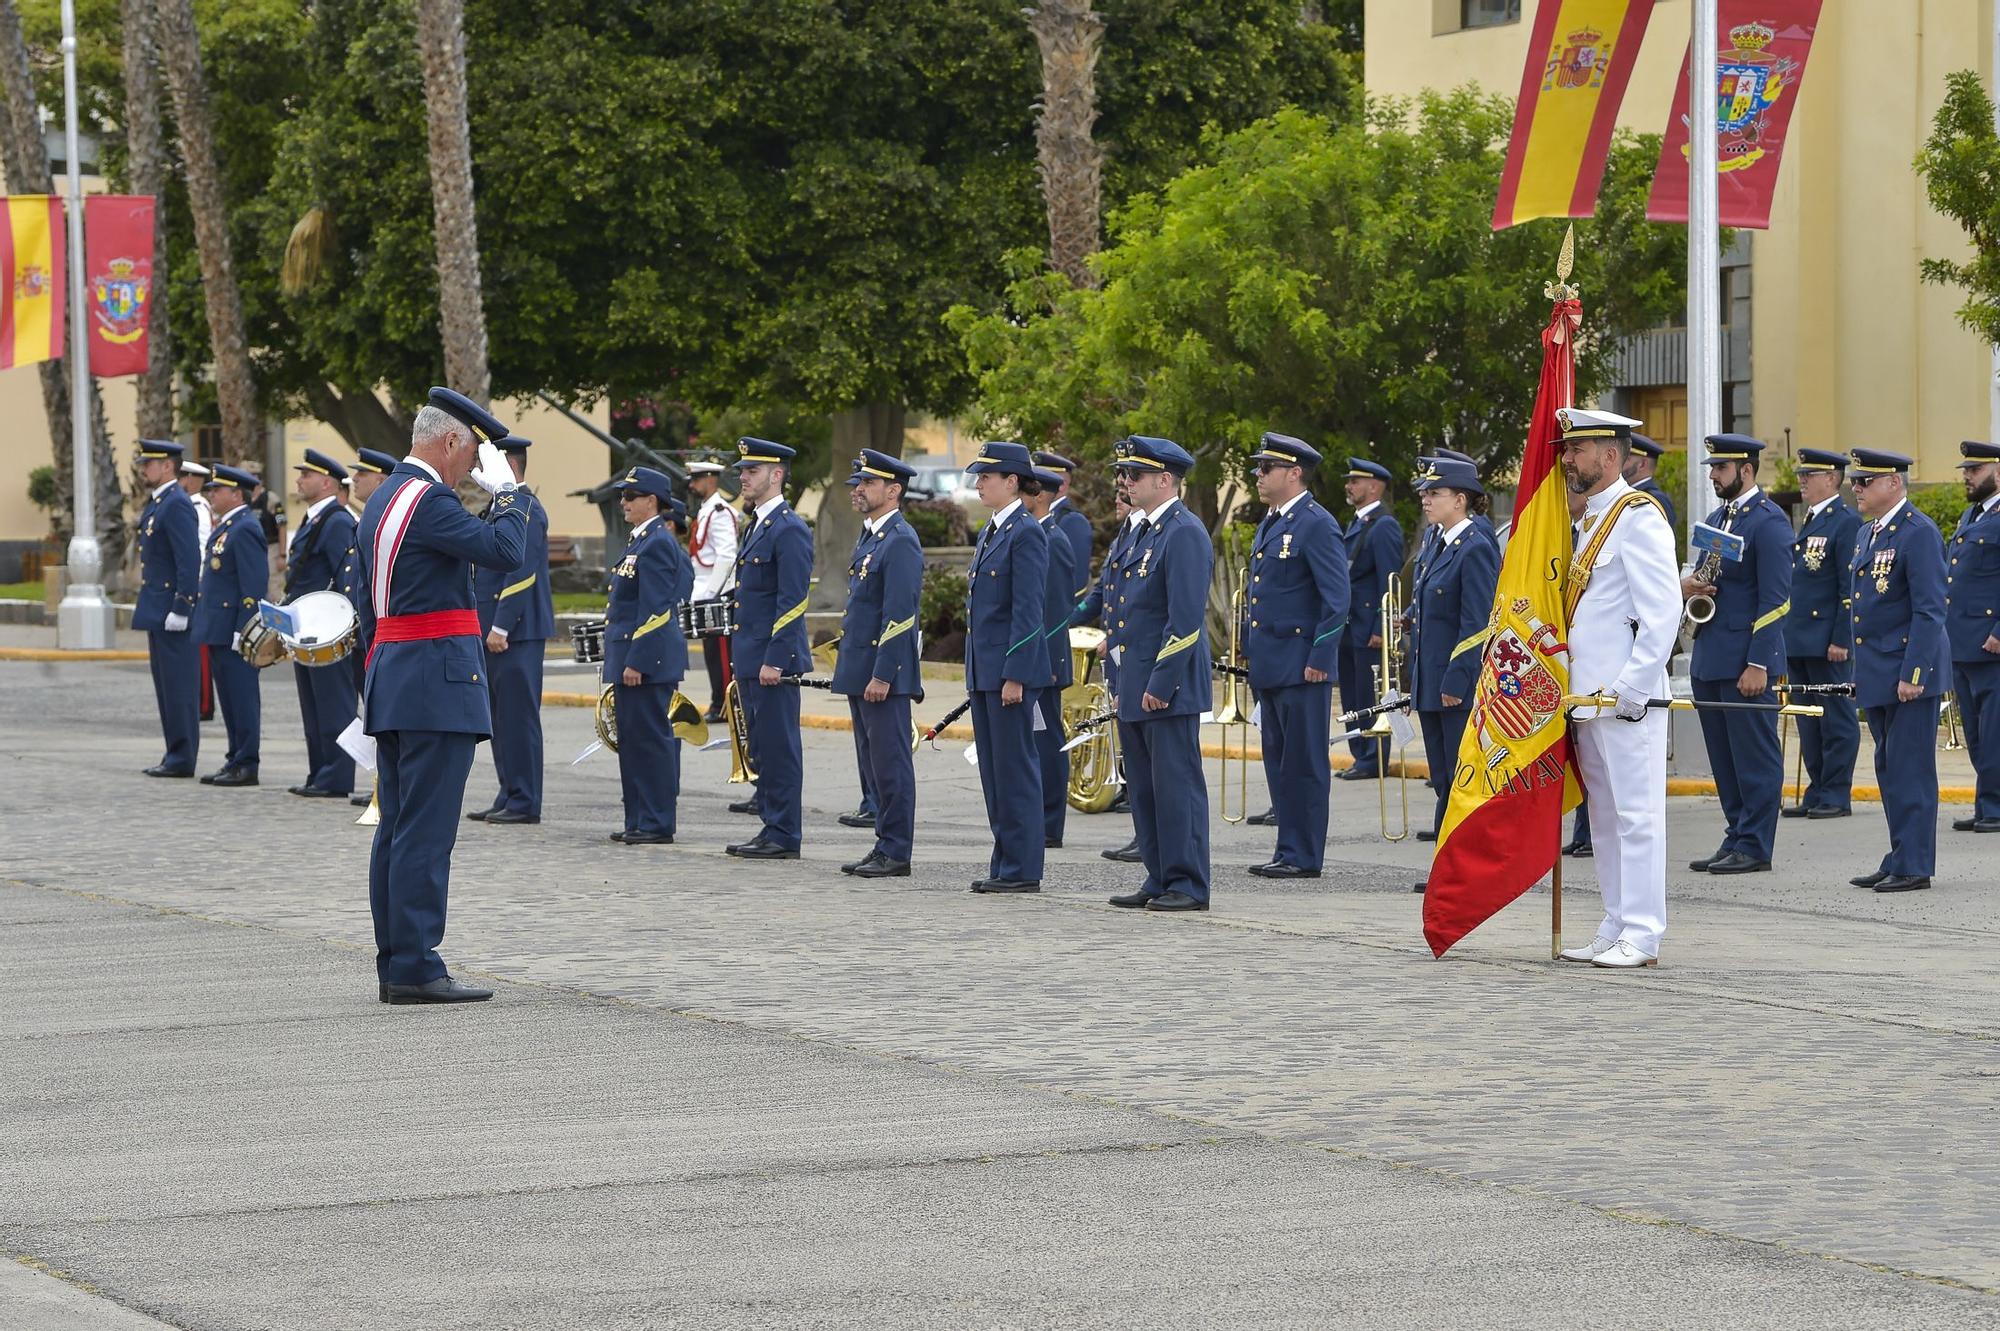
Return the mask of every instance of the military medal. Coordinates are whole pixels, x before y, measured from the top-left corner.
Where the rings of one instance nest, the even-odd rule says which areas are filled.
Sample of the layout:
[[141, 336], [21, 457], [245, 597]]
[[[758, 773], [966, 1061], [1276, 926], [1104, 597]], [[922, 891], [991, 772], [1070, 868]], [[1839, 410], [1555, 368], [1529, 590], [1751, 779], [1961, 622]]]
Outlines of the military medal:
[[1290, 552], [1289, 548], [1293, 538], [1292, 533], [1288, 532], [1282, 536], [1281, 547], [1277, 557], [1281, 559], [1289, 558]]
[[869, 572], [869, 565], [872, 558], [872, 552], [864, 555], [859, 568], [859, 576], [865, 580]]
[[1812, 571], [1819, 571], [1824, 562], [1827, 538], [1820, 536], [1806, 537], [1803, 558], [1806, 567]]
[[1152, 548], [1149, 546], [1143, 553], [1141, 562], [1137, 572], [1137, 576], [1143, 577], [1147, 575]]

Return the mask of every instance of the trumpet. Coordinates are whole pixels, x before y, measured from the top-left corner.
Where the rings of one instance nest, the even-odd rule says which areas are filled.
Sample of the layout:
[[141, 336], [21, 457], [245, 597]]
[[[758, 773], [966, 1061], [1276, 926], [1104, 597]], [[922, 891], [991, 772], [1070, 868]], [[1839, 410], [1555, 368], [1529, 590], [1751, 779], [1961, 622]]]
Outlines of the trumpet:
[[[1400, 830], [1392, 832], [1387, 787], [1389, 779], [1389, 743], [1395, 732], [1390, 716], [1398, 707], [1407, 706], [1407, 701], [1388, 707], [1377, 706], [1367, 735], [1376, 739], [1380, 772], [1378, 783], [1378, 817], [1381, 837], [1393, 843], [1407, 839], [1411, 833], [1408, 780], [1405, 773], [1407, 742], [1397, 749], [1397, 779], [1400, 801]], [[1404, 609], [1401, 574], [1392, 572], [1388, 578], [1380, 605], [1380, 658], [1373, 670], [1376, 694], [1379, 698], [1393, 691], [1400, 693], [1400, 683], [1407, 648], [1403, 618]]]
[[730, 744], [731, 770], [726, 782], [733, 784], [753, 782], [758, 778], [754, 764], [748, 752], [748, 728], [747, 715], [742, 705], [739, 682], [732, 679], [725, 690], [724, 701], [725, 723]]
[[[1237, 589], [1230, 602], [1229, 633], [1227, 659], [1220, 671], [1225, 677], [1223, 704], [1214, 713], [1214, 721], [1221, 729], [1218, 781], [1218, 814], [1226, 824], [1240, 824], [1248, 818], [1247, 797], [1249, 718], [1245, 703], [1247, 684], [1242, 666], [1242, 633], [1247, 601], [1245, 569], [1237, 577]], [[1233, 760], [1238, 769], [1236, 815], [1230, 815], [1230, 785], [1226, 776]], [[1232, 729], [1237, 737], [1233, 748], [1231, 741]]]

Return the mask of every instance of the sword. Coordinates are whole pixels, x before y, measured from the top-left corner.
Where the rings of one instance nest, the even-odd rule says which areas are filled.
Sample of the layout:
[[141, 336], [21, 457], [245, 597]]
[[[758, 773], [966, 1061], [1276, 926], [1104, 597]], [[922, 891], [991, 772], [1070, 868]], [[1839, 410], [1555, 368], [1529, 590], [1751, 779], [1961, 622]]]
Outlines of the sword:
[[1784, 694], [1801, 694], [1814, 696], [1844, 698], [1854, 698], [1857, 687], [1851, 682], [1840, 683], [1806, 684], [1781, 684], [1774, 686], [1777, 692]]
[[[1708, 701], [1681, 699], [1651, 698], [1644, 705], [1649, 709], [1694, 710], [1726, 710], [1760, 712], [1783, 716], [1823, 717], [1825, 710], [1823, 706], [1812, 704], [1776, 704], [1722, 700]], [[1564, 708], [1589, 707], [1614, 710], [1620, 701], [1615, 694], [1594, 694], [1590, 695], [1566, 695], [1561, 702]]]

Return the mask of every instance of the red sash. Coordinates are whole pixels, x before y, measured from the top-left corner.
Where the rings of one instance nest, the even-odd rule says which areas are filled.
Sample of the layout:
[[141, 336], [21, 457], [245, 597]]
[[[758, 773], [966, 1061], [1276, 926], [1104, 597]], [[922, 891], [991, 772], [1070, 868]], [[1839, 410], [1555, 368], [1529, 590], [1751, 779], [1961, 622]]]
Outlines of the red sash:
[[368, 658], [370, 664], [374, 653], [383, 642], [402, 642], [438, 639], [456, 636], [480, 636], [477, 611], [469, 609], [449, 609], [422, 613], [387, 616], [377, 620]]

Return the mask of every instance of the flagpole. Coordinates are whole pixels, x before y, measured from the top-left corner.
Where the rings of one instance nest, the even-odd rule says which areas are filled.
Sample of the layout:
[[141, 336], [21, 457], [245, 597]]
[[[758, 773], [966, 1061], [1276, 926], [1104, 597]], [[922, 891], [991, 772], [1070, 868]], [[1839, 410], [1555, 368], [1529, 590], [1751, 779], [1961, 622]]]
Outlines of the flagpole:
[[73, 466], [73, 533], [68, 547], [65, 591], [58, 610], [58, 647], [70, 650], [95, 650], [110, 647], [116, 618], [100, 584], [102, 556], [96, 532], [93, 462], [88, 417], [89, 396], [88, 333], [85, 297], [83, 206], [78, 140], [77, 67], [74, 0], [61, 0], [66, 127], [68, 310]]
[[1550, 960], [1555, 961], [1560, 960], [1563, 947], [1562, 903], [1563, 881], [1563, 852], [1561, 846], [1561, 825], [1560, 813], [1557, 828], [1557, 852], [1551, 870], [1551, 946]]
[[1721, 432], [1720, 264], [1718, 176], [1718, 0], [1692, 0], [1688, 100], [1690, 165], [1689, 192], [1687, 333], [1689, 410], [1685, 515], [1691, 540], [1695, 523], [1714, 506], [1715, 495], [1708, 479], [1706, 437]]

